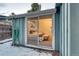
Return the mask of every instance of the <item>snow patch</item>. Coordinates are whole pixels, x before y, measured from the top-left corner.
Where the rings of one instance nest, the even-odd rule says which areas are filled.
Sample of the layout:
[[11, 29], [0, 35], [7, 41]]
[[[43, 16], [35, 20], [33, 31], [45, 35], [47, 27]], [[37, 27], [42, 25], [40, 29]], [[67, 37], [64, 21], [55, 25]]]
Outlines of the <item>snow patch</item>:
[[[6, 43], [0, 44], [0, 56], [52, 56], [52, 54], [50, 52], [47, 52], [45, 51], [45, 52], [44, 51], [38, 51], [38, 49], [27, 48], [27, 47], [16, 47], [16, 46], [11, 46], [12, 43], [12, 41], [9, 42], [6, 42], [6, 41], [12, 40], [12, 39], [4, 40], [4, 41], [2, 41], [2, 42], [6, 42]], [[1, 42], [1, 41], [0, 42]]]

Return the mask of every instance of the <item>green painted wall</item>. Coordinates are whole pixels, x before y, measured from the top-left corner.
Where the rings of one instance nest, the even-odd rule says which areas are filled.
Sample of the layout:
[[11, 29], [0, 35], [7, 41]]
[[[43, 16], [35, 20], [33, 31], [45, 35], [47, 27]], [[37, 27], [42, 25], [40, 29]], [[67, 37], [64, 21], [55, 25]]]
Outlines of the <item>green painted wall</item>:
[[24, 45], [25, 40], [24, 35], [25, 34], [24, 29], [25, 29], [24, 26], [25, 22], [24, 24], [25, 20], [25, 18], [13, 18], [12, 20], [13, 24], [12, 29], [13, 27], [12, 34], [13, 40], [13, 44], [19, 44]]
[[56, 4], [56, 10], [57, 10], [55, 14], [55, 50], [60, 51], [61, 54], [61, 38], [60, 40], [61, 36], [61, 24], [62, 26], [61, 21], [62, 20], [61, 17], [62, 15], [61, 14], [62, 10], [61, 12], [62, 8], [62, 6], [59, 2], [59, 4]]
[[70, 49], [70, 54], [73, 56], [79, 56], [79, 3], [74, 3], [70, 4], [70, 21], [71, 25], [70, 23], [71, 28], [70, 26], [71, 31], [70, 35], [71, 33], [71, 37], [70, 46], [71, 44]]
[[56, 46], [55, 44], [56, 50], [59, 50], [61, 55], [64, 56], [68, 56], [69, 54], [69, 42], [70, 44], [69, 39], [70, 41], [69, 35], [69, 31], [68, 33], [69, 29], [69, 24], [70, 26], [68, 16], [69, 16], [68, 11], [69, 13], [68, 8], [69, 10], [68, 6], [69, 7], [68, 5], [70, 4], [66, 3], [62, 3], [64, 4], [59, 4], [57, 10], [58, 8], [58, 10], [55, 15], [55, 30], [56, 30], [55, 34], [56, 38], [55, 36], [56, 39], [55, 40]]

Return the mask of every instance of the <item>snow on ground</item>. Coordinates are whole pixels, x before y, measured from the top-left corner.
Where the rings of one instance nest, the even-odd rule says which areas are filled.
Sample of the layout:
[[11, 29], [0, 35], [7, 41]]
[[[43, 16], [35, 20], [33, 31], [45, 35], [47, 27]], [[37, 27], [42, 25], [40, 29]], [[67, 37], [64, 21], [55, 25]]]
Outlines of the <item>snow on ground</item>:
[[5, 43], [13, 40], [12, 39], [12, 38], [8, 39], [2, 40], [1, 39], [0, 44]]
[[53, 55], [49, 52], [43, 51], [39, 51], [38, 49], [34, 49], [25, 47], [21, 47], [11, 46], [12, 42], [12, 41], [8, 42], [5, 43], [1, 44], [0, 45], [0, 56], [51, 56]]

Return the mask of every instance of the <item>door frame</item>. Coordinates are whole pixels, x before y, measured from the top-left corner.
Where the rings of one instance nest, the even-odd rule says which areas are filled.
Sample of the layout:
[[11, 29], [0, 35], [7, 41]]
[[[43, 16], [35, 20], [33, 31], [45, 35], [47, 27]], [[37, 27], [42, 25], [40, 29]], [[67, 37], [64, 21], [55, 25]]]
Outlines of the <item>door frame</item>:
[[[36, 17], [35, 21], [34, 19], [35, 23], [36, 24], [37, 24], [36, 26], [37, 34], [38, 36], [38, 31], [39, 27], [38, 29], [38, 17]], [[28, 41], [28, 21], [32, 21], [27, 18], [27, 43]], [[40, 45], [39, 44], [39, 35], [38, 37], [37, 35], [37, 45], [33, 45], [36, 46]], [[31, 45], [33, 44], [28, 44], [28, 43], [26, 44]]]
[[[27, 42], [27, 38], [28, 34], [27, 36], [28, 27], [27, 29], [28, 23], [27, 25], [28, 17], [26, 17], [25, 20], [25, 46], [30, 46], [31, 47], [43, 49], [50, 50], [55, 50], [55, 38], [54, 36], [52, 39], [52, 43], [51, 43], [53, 48], [51, 48], [51, 49], [46, 47], [46, 48], [41, 47], [32, 45], [28, 45]], [[50, 15], [53, 17], [50, 19], [54, 20], [52, 21], [53, 23], [52, 24], [54, 25], [54, 29], [52, 29], [54, 32], [53, 31], [55, 37], [55, 18], [55, 16], [54, 18], [55, 14]], [[39, 16], [37, 16], [38, 18], [39, 20]], [[54, 38], [54, 42], [53, 40]]]

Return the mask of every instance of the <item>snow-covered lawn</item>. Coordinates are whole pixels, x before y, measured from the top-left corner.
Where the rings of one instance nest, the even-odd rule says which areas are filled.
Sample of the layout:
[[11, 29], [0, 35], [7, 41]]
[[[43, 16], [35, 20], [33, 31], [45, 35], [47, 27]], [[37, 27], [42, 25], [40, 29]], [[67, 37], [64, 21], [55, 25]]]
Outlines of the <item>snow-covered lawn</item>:
[[[20, 47], [12, 46], [11, 47], [12, 41], [8, 42], [5, 43], [1, 44], [0, 45], [0, 56], [52, 56], [51, 52], [41, 51], [37, 49], [28, 48], [24, 47]], [[4, 41], [3, 40], [3, 42], [4, 42]]]

